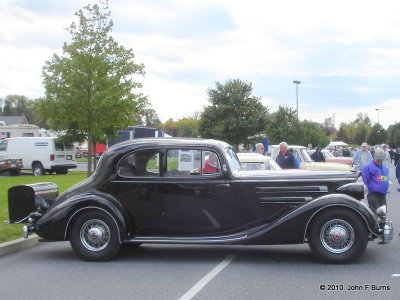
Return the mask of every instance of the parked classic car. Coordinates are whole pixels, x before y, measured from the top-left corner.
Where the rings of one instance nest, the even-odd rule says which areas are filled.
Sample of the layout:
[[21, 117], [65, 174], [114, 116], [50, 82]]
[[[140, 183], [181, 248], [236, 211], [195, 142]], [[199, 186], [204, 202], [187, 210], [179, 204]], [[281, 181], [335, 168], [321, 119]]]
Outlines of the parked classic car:
[[241, 164], [243, 170], [281, 170], [281, 167], [270, 157], [257, 153], [237, 153], [238, 158]]
[[[351, 157], [345, 157], [341, 156], [335, 157], [329, 150], [323, 149], [321, 151], [325, 159], [325, 162], [330, 163], [336, 163], [345, 164], [349, 166], [352, 166], [353, 164], [353, 158]], [[315, 150], [311, 150], [307, 152], [311, 157], [311, 154], [315, 152]]]
[[[297, 145], [289, 145], [288, 149], [292, 148], [294, 150], [294, 154], [299, 158], [300, 164], [300, 169], [326, 170], [351, 170], [352, 168], [348, 165], [336, 163], [331, 163], [327, 164], [322, 162], [314, 162], [310, 157], [307, 151], [306, 147]], [[275, 160], [279, 153], [279, 145], [271, 145], [271, 157]]]
[[351, 166], [353, 165], [353, 158], [351, 157], [342, 157], [344, 156], [335, 157], [330, 151], [326, 150], [323, 150], [321, 151], [325, 158], [326, 162], [333, 163], [338, 163], [345, 164]]
[[[234, 148], [224, 142], [212, 140], [173, 138], [149, 138], [120, 143], [104, 152], [93, 175], [59, 195], [52, 204], [37, 195], [18, 202], [38, 209], [27, 217], [22, 205], [14, 205], [9, 197], [10, 223], [28, 223], [24, 228], [24, 237], [33, 231], [45, 240], [58, 241], [69, 240], [74, 250], [82, 257], [89, 260], [109, 260], [116, 254], [123, 243], [138, 245], [143, 243], [228, 244], [259, 245], [308, 243], [315, 256], [323, 262], [334, 263], [351, 263], [362, 255], [369, 240], [379, 237], [386, 244], [394, 234], [389, 223], [379, 224], [377, 217], [361, 200], [364, 196], [364, 186], [356, 182], [357, 176], [354, 172], [322, 171], [243, 171]], [[21, 200], [25, 195], [21, 191], [14, 197]]]

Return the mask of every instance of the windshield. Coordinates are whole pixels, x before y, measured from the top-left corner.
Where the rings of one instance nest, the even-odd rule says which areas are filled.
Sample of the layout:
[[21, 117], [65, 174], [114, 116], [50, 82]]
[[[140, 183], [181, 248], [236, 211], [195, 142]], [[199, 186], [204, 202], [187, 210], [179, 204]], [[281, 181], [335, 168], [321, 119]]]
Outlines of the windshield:
[[250, 171], [255, 170], [281, 170], [280, 166], [274, 161], [272, 160], [268, 160], [270, 161], [262, 162], [241, 162], [242, 170], [246, 170]]
[[333, 154], [328, 151], [324, 151], [323, 153], [325, 158], [334, 158]]
[[241, 169], [241, 166], [238, 158], [236, 154], [236, 153], [232, 147], [228, 147], [226, 148], [225, 149], [225, 153], [224, 153], [230, 167], [232, 172], [235, 172]]
[[301, 154], [305, 162], [313, 162], [313, 161], [308, 154], [305, 148], [300, 150], [300, 154]]

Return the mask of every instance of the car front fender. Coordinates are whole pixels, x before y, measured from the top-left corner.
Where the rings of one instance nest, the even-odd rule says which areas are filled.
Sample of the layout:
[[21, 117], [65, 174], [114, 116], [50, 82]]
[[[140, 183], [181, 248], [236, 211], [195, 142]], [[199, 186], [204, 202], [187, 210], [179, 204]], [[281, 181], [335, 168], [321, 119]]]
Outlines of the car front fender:
[[365, 203], [364, 203], [344, 194], [329, 194], [315, 199], [297, 208], [273, 222], [248, 231], [248, 238], [250, 243], [259, 244], [289, 244], [302, 243], [306, 241], [308, 229], [312, 221], [318, 214], [327, 209], [340, 207], [356, 212], [364, 222], [369, 232], [375, 235], [380, 235], [378, 222], [375, 216]]

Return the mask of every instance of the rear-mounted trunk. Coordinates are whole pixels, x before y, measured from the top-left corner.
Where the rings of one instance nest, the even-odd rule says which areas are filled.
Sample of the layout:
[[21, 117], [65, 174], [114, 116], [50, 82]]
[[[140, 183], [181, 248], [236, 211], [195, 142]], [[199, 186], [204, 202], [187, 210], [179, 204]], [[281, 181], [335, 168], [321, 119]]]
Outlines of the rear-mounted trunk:
[[42, 183], [28, 184], [11, 187], [8, 191], [9, 222], [10, 223], [28, 223], [28, 220], [31, 213], [38, 211], [44, 213], [54, 201], [58, 195], [58, 187], [55, 183], [47, 182]]

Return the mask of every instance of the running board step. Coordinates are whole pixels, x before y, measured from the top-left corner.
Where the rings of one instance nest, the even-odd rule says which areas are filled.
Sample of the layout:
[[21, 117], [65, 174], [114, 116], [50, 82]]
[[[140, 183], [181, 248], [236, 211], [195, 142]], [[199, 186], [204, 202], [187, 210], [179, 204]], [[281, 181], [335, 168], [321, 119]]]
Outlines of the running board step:
[[125, 240], [124, 242], [129, 243], [157, 243], [180, 244], [220, 244], [241, 241], [247, 238], [247, 233], [239, 233], [239, 234], [223, 236], [214, 237], [156, 237], [152, 236], [152, 237], [148, 236], [144, 237], [142, 236], [138, 236], [129, 240]]

